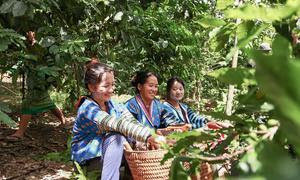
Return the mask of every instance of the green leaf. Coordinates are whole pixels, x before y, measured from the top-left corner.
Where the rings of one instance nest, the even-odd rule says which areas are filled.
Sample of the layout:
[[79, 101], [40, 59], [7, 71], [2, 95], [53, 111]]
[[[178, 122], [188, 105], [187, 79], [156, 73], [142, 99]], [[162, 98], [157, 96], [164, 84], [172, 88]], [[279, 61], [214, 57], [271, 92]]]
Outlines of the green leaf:
[[23, 16], [25, 13], [27, 9], [27, 5], [25, 3], [21, 1], [17, 1], [14, 5], [12, 11], [14, 17]]
[[236, 136], [235, 134], [229, 134], [227, 138], [218, 145], [217, 145], [215, 149], [212, 150], [212, 152], [218, 155], [223, 153], [225, 148], [228, 147], [228, 146]]
[[245, 20], [261, 20], [267, 22], [279, 21], [283, 19], [293, 15], [296, 14], [300, 7], [300, 3], [298, 0], [297, 3], [294, 3], [286, 6], [278, 5], [272, 8], [268, 7], [260, 7], [252, 5], [246, 5], [242, 7], [235, 9], [229, 9], [225, 11], [225, 14], [227, 18], [237, 18]]
[[248, 36], [249, 32], [252, 30], [255, 25], [256, 24], [252, 21], [243, 21], [242, 23], [237, 26], [237, 35], [238, 39], [242, 39]]
[[244, 120], [238, 116], [234, 115], [229, 116], [227, 115], [223, 112], [201, 112], [201, 114], [203, 114], [211, 116], [216, 119], [227, 120], [233, 121], [236, 122], [244, 122]]
[[11, 109], [9, 108], [8, 104], [4, 103], [5, 102], [0, 102], [0, 111], [2, 111], [6, 113], [11, 113]]
[[239, 167], [243, 172], [247, 174], [254, 173], [255, 173], [262, 169], [260, 168], [262, 167], [261, 162], [257, 159], [258, 153], [261, 153], [261, 148], [257, 148], [254, 150], [248, 151], [241, 159], [238, 165]]
[[289, 59], [292, 53], [292, 50], [291, 45], [286, 39], [282, 39], [284, 38], [279, 36], [276, 38], [275, 39], [272, 44], [272, 48], [274, 49], [273, 54], [273, 56], [279, 59], [279, 58], [288, 59]]
[[217, 0], [217, 3], [216, 8], [220, 10], [226, 9], [228, 6], [233, 5], [234, 1], [235, 0]]
[[253, 58], [256, 62], [256, 69], [257, 67], [256, 75], [259, 85], [262, 90], [275, 106], [276, 112], [281, 118], [280, 124], [283, 129], [287, 132], [286, 134], [289, 140], [297, 145], [300, 153], [300, 141], [298, 137], [300, 137], [300, 93], [300, 59], [290, 59], [291, 55], [285, 54], [290, 52], [288, 49], [288, 41], [284, 38], [277, 36], [272, 45], [273, 49], [272, 50], [273, 54], [268, 56], [258, 51], [252, 51]]
[[81, 176], [80, 175], [81, 178], [79, 179], [83, 180], [87, 180], [85, 177], [85, 172], [84, 171], [79, 164], [75, 161], [74, 162], [74, 163], [76, 167], [76, 168]]
[[60, 76], [59, 75], [59, 71], [62, 70], [58, 67], [54, 66], [50, 67], [46, 66], [43, 66], [38, 69], [39, 70], [39, 74], [40, 73], [56, 77]]
[[[273, 142], [266, 142], [266, 143], [262, 152], [258, 154], [258, 158], [261, 162], [262, 166], [261, 174], [264, 176], [268, 179], [280, 179], [291, 180], [298, 179], [300, 176], [300, 165], [299, 161], [298, 161], [291, 159], [291, 157], [284, 149]], [[269, 160], [272, 159], [272, 161]]]
[[188, 176], [184, 169], [183, 168], [181, 164], [181, 161], [177, 158], [175, 158], [172, 163], [170, 173], [170, 180], [188, 180]]
[[229, 23], [224, 26], [220, 27], [220, 28], [218, 27], [212, 30], [209, 35], [210, 39], [210, 45], [215, 51], [219, 51], [223, 48], [225, 47], [225, 46], [228, 42], [231, 35], [232, 35], [236, 28], [236, 25], [233, 23]]
[[240, 48], [244, 47], [252, 40], [257, 37], [258, 37], [259, 34], [269, 26], [270, 25], [264, 24], [259, 26], [257, 25], [255, 26], [254, 22], [250, 21], [246, 21], [238, 25], [237, 31], [238, 39], [238, 47]]
[[0, 9], [0, 13], [7, 13], [11, 12], [11, 10], [13, 6], [17, 1], [18, 0], [10, 0], [5, 2], [1, 5]]
[[0, 52], [3, 51], [7, 50], [8, 48], [9, 43], [10, 45], [10, 41], [5, 38], [6, 39], [1, 38], [0, 41]]
[[11, 127], [16, 127], [16, 123], [6, 114], [0, 110], [0, 121], [7, 125]]
[[264, 106], [264, 103], [266, 103], [266, 98], [264, 94], [261, 89], [260, 90], [257, 86], [255, 87], [250, 89], [247, 94], [245, 94], [238, 96], [238, 100], [240, 104], [237, 108], [235, 112], [237, 114], [245, 113], [250, 115], [256, 112], [260, 111], [267, 112], [262, 109], [266, 106]]
[[205, 28], [212, 27], [218, 27], [226, 24], [226, 22], [220, 19], [215, 18], [211, 17], [207, 17], [203, 18], [198, 21], [195, 22], [201, 25], [201, 26]]
[[55, 45], [52, 45], [49, 49], [49, 53], [54, 54], [55, 54], [59, 53], [59, 49], [60, 51], [59, 46]]
[[256, 84], [255, 75], [254, 77], [255, 71], [254, 69], [240, 68], [221, 68], [207, 74], [210, 76], [216, 78], [220, 81], [224, 83], [230, 84], [243, 85], [241, 84], [250, 85], [254, 85]]
[[40, 42], [40, 45], [43, 47], [49, 47], [55, 43], [55, 38], [52, 36], [45, 36], [47, 37], [43, 37]]

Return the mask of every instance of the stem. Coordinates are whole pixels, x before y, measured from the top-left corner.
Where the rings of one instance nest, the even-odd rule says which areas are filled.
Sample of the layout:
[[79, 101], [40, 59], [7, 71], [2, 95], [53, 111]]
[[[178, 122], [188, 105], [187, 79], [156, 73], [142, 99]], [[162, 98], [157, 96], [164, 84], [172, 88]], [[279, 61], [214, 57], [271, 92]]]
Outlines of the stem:
[[200, 158], [198, 159], [209, 162], [216, 161], [222, 161], [230, 159], [244, 153], [245, 152], [249, 151], [249, 150], [253, 149], [253, 145], [250, 145], [246, 147], [233, 153], [220, 156], [212, 157], [199, 156], [196, 158]]
[[[228, 90], [227, 100], [226, 105], [226, 115], [230, 116], [231, 115], [232, 115], [233, 100], [234, 96], [234, 85], [230, 84]], [[238, 41], [237, 34], [235, 31], [235, 35], [234, 44], [235, 52], [232, 59], [232, 68], [236, 68], [238, 63], [238, 52], [239, 50], [237, 46]], [[237, 19], [236, 22], [236, 24], [239, 24], [241, 21], [241, 19]], [[240, 0], [238, 0], [238, 5], [239, 7], [242, 3], [242, 1]]]
[[78, 72], [78, 68], [74, 62], [73, 67], [75, 72], [73, 73], [75, 73], [76, 85], [76, 90], [77, 92], [76, 91], [77, 97], [80, 97], [80, 82]]
[[3, 85], [0, 86], [12, 93], [17, 96], [20, 96], [18, 94], [7, 87]]

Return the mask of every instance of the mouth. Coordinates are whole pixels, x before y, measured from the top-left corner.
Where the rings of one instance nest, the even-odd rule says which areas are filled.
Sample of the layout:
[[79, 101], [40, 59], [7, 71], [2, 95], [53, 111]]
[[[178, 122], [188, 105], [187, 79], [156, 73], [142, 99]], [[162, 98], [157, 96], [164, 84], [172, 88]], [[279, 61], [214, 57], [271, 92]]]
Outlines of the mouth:
[[156, 93], [153, 93], [153, 92], [148, 95], [152, 96], [156, 96]]
[[105, 97], [107, 98], [111, 98], [113, 94], [106, 94]]

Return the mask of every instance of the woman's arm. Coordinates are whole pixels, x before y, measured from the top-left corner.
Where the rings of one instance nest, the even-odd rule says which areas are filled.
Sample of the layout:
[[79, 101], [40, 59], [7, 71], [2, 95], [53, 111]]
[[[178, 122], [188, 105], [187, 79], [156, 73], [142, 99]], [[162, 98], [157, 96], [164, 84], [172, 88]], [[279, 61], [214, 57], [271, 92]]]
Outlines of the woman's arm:
[[165, 128], [169, 126], [178, 124], [180, 121], [174, 114], [174, 113], [169, 111], [165, 108], [164, 107], [161, 111], [161, 115], [160, 116], [161, 120], [161, 124], [160, 128]]
[[110, 131], [119, 132], [126, 136], [130, 137], [138, 141], [146, 142], [149, 137], [151, 136], [151, 132], [150, 128], [144, 126], [138, 122], [137, 121], [127, 109], [125, 109], [122, 113], [120, 117], [118, 118], [111, 116], [107, 113], [103, 111], [99, 111], [98, 115], [96, 117], [97, 124], [100, 131]]
[[122, 113], [118, 118], [114, 116], [109, 115], [107, 112], [101, 110], [98, 106], [91, 104], [86, 109], [85, 114], [85, 118], [92, 120], [92, 123], [96, 124], [97, 127], [100, 132], [111, 131], [117, 132], [121, 133], [126, 136], [131, 137], [136, 140], [146, 142], [147, 138], [151, 136], [150, 129], [144, 126], [138, 122], [126, 108], [122, 108], [123, 112]]
[[208, 121], [205, 117], [201, 116], [193, 111], [191, 108], [187, 107], [187, 113], [189, 120], [192, 125], [192, 127], [193, 129], [200, 128], [204, 127], [206, 125]]

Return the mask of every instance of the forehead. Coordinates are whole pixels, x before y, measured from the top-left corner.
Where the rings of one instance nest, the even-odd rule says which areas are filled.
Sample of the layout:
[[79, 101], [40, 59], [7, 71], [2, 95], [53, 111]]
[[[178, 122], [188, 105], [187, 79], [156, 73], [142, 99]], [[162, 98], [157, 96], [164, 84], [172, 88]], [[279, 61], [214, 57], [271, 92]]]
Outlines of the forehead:
[[158, 81], [156, 77], [152, 75], [147, 78], [145, 83], [149, 83], [158, 84]]
[[183, 88], [183, 87], [182, 83], [181, 83], [177, 81], [175, 81], [172, 86], [172, 88]]
[[102, 76], [101, 83], [114, 81], [114, 74], [111, 72], [105, 72]]

